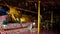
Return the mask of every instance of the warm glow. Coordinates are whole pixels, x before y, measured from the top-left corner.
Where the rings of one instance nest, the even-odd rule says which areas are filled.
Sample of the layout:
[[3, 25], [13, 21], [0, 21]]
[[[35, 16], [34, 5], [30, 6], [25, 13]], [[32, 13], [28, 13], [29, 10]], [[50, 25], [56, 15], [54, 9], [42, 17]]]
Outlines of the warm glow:
[[20, 17], [20, 12], [18, 11], [13, 7], [9, 7], [10, 9], [7, 13], [11, 16], [12, 20], [16, 21], [14, 20], [16, 20], [16, 17], [17, 19], [19, 15]]
[[25, 22], [26, 20], [24, 17], [19, 19], [22, 21], [20, 22]]
[[[19, 20], [18, 21], [22, 23], [23, 22], [29, 21], [30, 19], [30, 17], [26, 15], [20, 13], [20, 11], [17, 11], [16, 8], [12, 7], [9, 6], [10, 10], [7, 12], [11, 17], [13, 21]], [[18, 18], [19, 19], [17, 19], [17, 18]]]

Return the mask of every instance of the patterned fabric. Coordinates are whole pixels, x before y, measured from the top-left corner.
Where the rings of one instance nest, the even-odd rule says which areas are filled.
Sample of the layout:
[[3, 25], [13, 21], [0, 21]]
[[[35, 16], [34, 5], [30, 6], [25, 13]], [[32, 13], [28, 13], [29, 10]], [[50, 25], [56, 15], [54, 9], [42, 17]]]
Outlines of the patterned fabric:
[[[0, 31], [1, 34], [37, 34], [37, 31], [33, 31], [35, 32], [32, 31], [34, 30], [30, 31], [26, 28], [22, 28], [22, 29], [10, 30], [4, 31]], [[37, 30], [36, 28], [35, 30]]]

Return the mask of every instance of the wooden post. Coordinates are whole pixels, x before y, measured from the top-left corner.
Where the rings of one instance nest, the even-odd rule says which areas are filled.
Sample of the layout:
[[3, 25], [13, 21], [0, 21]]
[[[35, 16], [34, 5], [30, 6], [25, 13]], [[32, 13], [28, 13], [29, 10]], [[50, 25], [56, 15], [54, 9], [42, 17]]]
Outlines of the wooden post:
[[51, 25], [53, 22], [53, 10], [51, 13]]
[[51, 13], [51, 29], [52, 31], [52, 27], [53, 23], [52, 25], [53, 21], [53, 10]]
[[41, 23], [40, 16], [40, 1], [38, 1], [38, 34], [40, 34], [40, 21]]

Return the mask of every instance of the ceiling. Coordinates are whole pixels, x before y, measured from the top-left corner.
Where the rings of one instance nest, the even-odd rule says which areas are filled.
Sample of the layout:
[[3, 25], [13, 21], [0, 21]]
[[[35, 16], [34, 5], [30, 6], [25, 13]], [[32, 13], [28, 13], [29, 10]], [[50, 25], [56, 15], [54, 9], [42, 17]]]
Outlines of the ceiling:
[[[13, 6], [13, 7], [17, 7], [18, 10], [24, 10], [28, 12], [34, 13], [34, 14], [37, 14], [37, 12], [38, 10], [37, 10], [37, 4], [38, 4], [37, 0], [4, 0], [0, 2], [0, 6], [2, 4], [4, 5], [6, 3], [11, 6]], [[60, 7], [60, 0], [40, 0], [41, 1], [41, 11], [43, 13], [43, 10], [45, 9], [45, 11], [51, 11], [56, 9], [57, 12], [57, 8], [59, 10], [59, 7]], [[26, 6], [26, 2], [28, 5]], [[36, 3], [36, 7], [35, 7], [35, 3]], [[6, 2], [4, 3], [4, 2]], [[29, 5], [29, 6], [28, 6]]]
[[[0, 5], [6, 6], [6, 4], [11, 6], [16, 7], [17, 10], [24, 10], [24, 11], [32, 13], [37, 14], [37, 4], [36, 0], [2, 0], [1, 2], [0, 0]], [[36, 3], [36, 7], [35, 5]]]

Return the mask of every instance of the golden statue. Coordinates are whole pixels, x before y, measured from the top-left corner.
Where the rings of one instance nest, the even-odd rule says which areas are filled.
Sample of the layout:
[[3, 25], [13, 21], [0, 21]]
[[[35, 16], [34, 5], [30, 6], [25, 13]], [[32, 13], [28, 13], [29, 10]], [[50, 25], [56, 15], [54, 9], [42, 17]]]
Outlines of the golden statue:
[[31, 19], [29, 19], [30, 17], [29, 16], [21, 14], [20, 11], [17, 11], [16, 8], [8, 5], [6, 6], [11, 9], [6, 13], [12, 18], [12, 21], [16, 21], [20, 23], [26, 22], [27, 21]]

